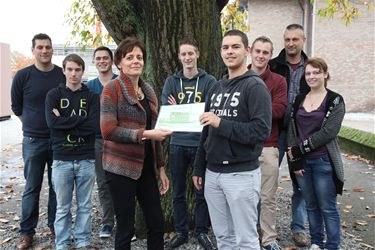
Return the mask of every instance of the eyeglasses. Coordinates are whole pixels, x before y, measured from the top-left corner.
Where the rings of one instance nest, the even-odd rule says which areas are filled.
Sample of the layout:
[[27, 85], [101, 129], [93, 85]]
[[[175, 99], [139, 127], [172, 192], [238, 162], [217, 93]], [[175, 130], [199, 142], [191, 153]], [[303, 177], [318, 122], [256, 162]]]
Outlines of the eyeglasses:
[[305, 72], [305, 76], [312, 76], [310, 75], [316, 76], [322, 73], [321, 71], [313, 71], [309, 72]]

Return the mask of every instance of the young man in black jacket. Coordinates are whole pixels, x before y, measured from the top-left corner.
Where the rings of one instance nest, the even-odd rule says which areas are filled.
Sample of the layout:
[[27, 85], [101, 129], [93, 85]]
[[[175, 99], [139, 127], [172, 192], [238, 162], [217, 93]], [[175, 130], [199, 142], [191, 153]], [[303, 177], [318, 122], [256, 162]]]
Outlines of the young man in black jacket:
[[200, 117], [201, 124], [205, 126], [202, 132], [201, 138], [194, 164], [193, 181], [196, 188], [201, 190], [203, 177], [205, 174], [204, 192], [208, 207], [214, 233], [220, 250], [245, 249], [259, 250], [260, 248], [256, 224], [257, 220], [257, 205], [259, 201], [260, 193], [261, 177], [258, 158], [261, 153], [263, 144], [270, 134], [272, 117], [271, 106], [271, 97], [265, 84], [254, 71], [247, 71], [246, 58], [249, 54], [249, 48], [247, 36], [242, 31], [232, 30], [226, 33], [222, 41], [221, 56], [228, 69], [228, 76], [221, 80], [210, 89], [209, 98], [205, 106], [205, 112]]
[[75, 188], [77, 204], [77, 210], [74, 229], [75, 240], [75, 244], [78, 249], [84, 247], [87, 249], [90, 244], [91, 228], [91, 195], [95, 179], [95, 152], [94, 147], [96, 130], [99, 125], [99, 96], [88, 89], [82, 82], [82, 78], [85, 64], [81, 57], [75, 54], [70, 54], [63, 60], [63, 72], [66, 77], [66, 84], [62, 84], [48, 93], [46, 98], [45, 113], [48, 126], [51, 130], [52, 146], [53, 150], [52, 179], [53, 186], [56, 193], [57, 207], [55, 223], [54, 223], [56, 238], [56, 249], [70, 249], [71, 242], [70, 235], [70, 231], [72, 218], [71, 211], [73, 191]]
[[[302, 50], [306, 40], [303, 27], [298, 24], [291, 24], [286, 27], [284, 34], [284, 48], [277, 57], [271, 60], [269, 64], [271, 71], [279, 74], [285, 77], [287, 81], [287, 96], [288, 100], [286, 112], [285, 112], [283, 121], [280, 125], [279, 144], [279, 163], [280, 165], [287, 149], [286, 140], [286, 133], [290, 117], [292, 104], [296, 96], [300, 93], [307, 93], [310, 89], [306, 82], [304, 74], [304, 63], [307, 59], [306, 54]], [[301, 247], [308, 245], [308, 239], [306, 233], [305, 224], [307, 220], [307, 215], [305, 202], [300, 191], [297, 186], [293, 183], [292, 208], [292, 220], [290, 228], [293, 234], [293, 238], [296, 244]]]

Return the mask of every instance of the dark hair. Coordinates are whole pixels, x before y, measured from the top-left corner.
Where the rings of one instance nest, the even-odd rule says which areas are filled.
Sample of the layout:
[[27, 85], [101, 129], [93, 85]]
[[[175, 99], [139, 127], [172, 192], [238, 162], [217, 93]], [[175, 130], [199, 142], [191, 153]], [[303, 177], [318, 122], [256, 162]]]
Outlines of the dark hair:
[[308, 65], [312, 66], [314, 68], [318, 68], [320, 72], [327, 74], [327, 78], [325, 80], [325, 84], [324, 82], [325, 87], [327, 87], [327, 83], [330, 78], [330, 76], [328, 70], [328, 66], [325, 61], [321, 58], [315, 57], [312, 58], [309, 58], [305, 63], [304, 65], [306, 69], [307, 64]]
[[237, 36], [241, 37], [241, 40], [244, 45], [245, 48], [248, 48], [249, 44], [247, 36], [245, 33], [239, 30], [237, 30], [233, 29], [235, 30], [230, 30], [224, 34], [223, 38], [227, 36]]
[[133, 47], [139, 47], [141, 50], [143, 54], [143, 60], [145, 64], [146, 62], [146, 57], [147, 57], [144, 43], [136, 38], [137, 37], [128, 37], [123, 40], [120, 43], [115, 51], [114, 56], [114, 62], [117, 68], [118, 66], [118, 65], [121, 61], [123, 57], [125, 57], [126, 54], [130, 52], [135, 48]]
[[107, 51], [111, 59], [112, 62], [113, 60], [113, 53], [108, 47], [104, 46], [101, 46], [97, 47], [94, 51], [93, 56], [95, 57], [96, 52], [99, 51]]
[[85, 69], [85, 63], [84, 61], [79, 55], [75, 54], [69, 54], [69, 55], [65, 57], [62, 64], [63, 64], [63, 67], [64, 71], [67, 63], [68, 62], [73, 62], [79, 65], [79, 66], [83, 66], [82, 67], [83, 72]]
[[46, 34], [42, 33], [38, 33], [40, 34], [37, 34], [33, 37], [32, 42], [32, 48], [35, 48], [36, 43], [35, 40], [49, 40], [52, 46], [52, 41], [50, 37]]
[[287, 30], [294, 30], [299, 29], [303, 31], [304, 31], [304, 29], [302, 25], [298, 24], [291, 24], [287, 26], [286, 29]]
[[273, 52], [273, 44], [271, 40], [269, 40], [271, 39], [265, 36], [261, 36], [257, 38], [253, 41], [252, 46], [253, 47], [255, 43], [259, 41], [263, 43], [270, 43], [271, 45], [271, 55]]
[[188, 44], [186, 45], [190, 45], [194, 47], [195, 47], [196, 51], [199, 51], [198, 44], [196, 40], [194, 38], [190, 37], [185, 37], [179, 40], [179, 48], [183, 45]]

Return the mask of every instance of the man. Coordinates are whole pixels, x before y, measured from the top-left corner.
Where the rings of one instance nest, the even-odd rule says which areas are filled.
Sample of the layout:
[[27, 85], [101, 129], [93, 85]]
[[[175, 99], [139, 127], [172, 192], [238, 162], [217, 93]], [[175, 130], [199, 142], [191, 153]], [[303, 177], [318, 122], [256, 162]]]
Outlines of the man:
[[76, 249], [90, 249], [91, 227], [91, 212], [92, 208], [91, 197], [93, 187], [95, 180], [95, 150], [94, 146], [95, 140], [95, 133], [99, 125], [99, 96], [89, 90], [86, 86], [82, 84], [82, 78], [85, 66], [83, 59], [75, 54], [70, 54], [63, 61], [63, 72], [66, 77], [66, 84], [62, 83], [56, 88], [48, 92], [46, 99], [45, 113], [48, 126], [51, 130], [52, 146], [53, 150], [52, 181], [56, 193], [57, 207], [55, 223], [54, 224], [56, 236], [56, 250], [70, 249], [71, 245], [71, 239], [70, 235], [72, 218], [71, 210], [73, 191], [76, 193], [77, 209], [74, 229], [75, 243]]
[[[270, 70], [285, 77], [287, 81], [288, 94], [287, 96], [288, 100], [287, 109], [284, 116], [283, 123], [280, 123], [279, 150], [279, 163], [280, 165], [287, 149], [286, 138], [287, 124], [289, 123], [291, 108], [294, 98], [300, 93], [307, 93], [309, 89], [304, 76], [304, 62], [307, 58], [306, 54], [302, 50], [306, 40], [303, 27], [298, 24], [292, 24], [287, 26], [284, 35], [284, 48], [277, 57], [270, 61]], [[305, 225], [307, 218], [306, 206], [301, 193], [297, 186], [293, 184], [292, 207], [292, 216], [291, 229], [295, 243], [300, 247], [307, 246], [308, 240], [306, 233]]]
[[246, 70], [246, 58], [249, 54], [247, 35], [237, 30], [231, 30], [224, 35], [221, 48], [221, 56], [228, 69], [228, 77], [221, 80], [210, 89], [208, 102], [206, 102], [205, 111], [200, 117], [201, 124], [205, 126], [203, 130], [194, 165], [193, 180], [197, 190], [202, 188], [203, 175], [205, 177], [204, 192], [210, 215], [219, 250], [246, 249], [260, 250], [256, 224], [257, 218], [257, 206], [259, 199], [261, 177], [258, 158], [262, 150], [262, 145], [269, 135], [271, 128], [271, 97], [264, 83], [255, 72]]
[[[99, 234], [100, 238], [107, 238], [111, 236], [112, 230], [114, 226], [114, 211], [111, 194], [105, 178], [105, 174], [102, 166], [103, 144], [103, 140], [100, 131], [100, 127], [98, 127], [98, 131], [96, 135], [95, 146], [95, 153], [96, 159], [95, 166], [96, 178], [98, 189], [99, 198], [102, 209], [102, 227]], [[113, 61], [113, 54], [109, 47], [101, 46], [96, 48], [94, 52], [93, 60], [98, 71], [99, 75], [97, 78], [88, 81], [86, 85], [89, 89], [91, 91], [101, 96], [101, 94], [105, 85], [113, 79], [117, 77], [117, 75], [113, 73], [112, 69]]]
[[48, 200], [48, 226], [52, 235], [54, 231], [54, 224], [56, 209], [56, 200], [55, 193], [52, 187], [51, 178], [52, 150], [50, 144], [50, 131], [47, 125], [44, 113], [45, 105], [45, 98], [48, 91], [58, 86], [59, 83], [65, 82], [65, 78], [60, 67], [52, 64], [52, 59], [53, 51], [51, 38], [47, 35], [41, 33], [34, 36], [32, 40], [32, 52], [36, 63], [18, 71], [13, 80], [11, 91], [11, 106], [14, 113], [21, 120], [23, 133], [22, 154], [24, 162], [24, 176], [26, 180], [26, 184], [22, 198], [22, 207], [20, 227], [20, 241], [16, 249], [26, 249], [32, 245], [33, 239], [38, 221], [39, 211], [39, 198], [43, 180], [43, 176], [46, 165], [48, 170], [49, 197]]
[[[200, 133], [178, 132], [174, 132], [171, 137], [169, 148], [169, 167], [171, 174], [173, 189], [173, 205], [174, 223], [176, 234], [169, 243], [172, 248], [176, 248], [184, 243], [188, 242], [188, 237], [189, 225], [186, 198], [186, 181], [188, 168], [193, 164], [197, 148], [199, 143]], [[199, 52], [197, 42], [191, 38], [185, 38], [179, 41], [179, 50], [178, 57], [182, 65], [182, 70], [167, 78], [164, 85], [162, 95], [162, 105], [173, 105], [199, 103], [207, 101], [207, 92], [216, 81], [214, 77], [208, 74], [203, 70], [198, 68], [197, 63], [199, 56]], [[204, 196], [203, 190], [195, 190], [195, 234], [199, 243], [206, 249], [216, 249], [207, 235], [208, 231], [209, 217], [207, 206]]]
[[276, 239], [277, 238], [276, 225], [276, 193], [278, 185], [279, 167], [279, 153], [278, 149], [279, 129], [278, 123], [283, 117], [285, 111], [287, 100], [287, 87], [285, 78], [278, 74], [271, 72], [268, 65], [273, 53], [273, 43], [269, 38], [262, 36], [255, 39], [250, 50], [251, 54], [252, 64], [247, 67], [256, 72], [265, 83], [271, 95], [272, 103], [272, 127], [271, 134], [265, 142], [260, 158], [261, 176], [261, 195], [260, 218], [260, 225], [262, 233], [261, 241], [263, 249], [268, 250], [282, 250]]

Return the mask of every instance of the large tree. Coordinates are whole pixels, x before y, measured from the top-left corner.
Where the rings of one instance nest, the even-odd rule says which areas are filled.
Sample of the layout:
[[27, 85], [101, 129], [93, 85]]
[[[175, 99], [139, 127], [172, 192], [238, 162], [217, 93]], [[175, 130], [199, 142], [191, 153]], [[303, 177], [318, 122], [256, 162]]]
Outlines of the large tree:
[[227, 2], [224, 0], [153, 0], [91, 0], [95, 8], [103, 23], [116, 43], [118, 43], [127, 36], [136, 36], [145, 42], [148, 54], [145, 72], [145, 78], [153, 84], [158, 95], [160, 95], [164, 80], [171, 74], [179, 68], [177, 56], [178, 48], [178, 40], [185, 36], [191, 36], [196, 39], [202, 52], [199, 61], [199, 66], [217, 77], [222, 73], [223, 67], [220, 61], [219, 49], [221, 40], [220, 17], [220, 12]]

